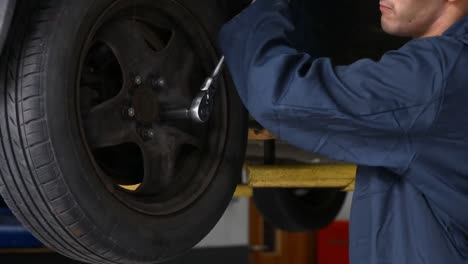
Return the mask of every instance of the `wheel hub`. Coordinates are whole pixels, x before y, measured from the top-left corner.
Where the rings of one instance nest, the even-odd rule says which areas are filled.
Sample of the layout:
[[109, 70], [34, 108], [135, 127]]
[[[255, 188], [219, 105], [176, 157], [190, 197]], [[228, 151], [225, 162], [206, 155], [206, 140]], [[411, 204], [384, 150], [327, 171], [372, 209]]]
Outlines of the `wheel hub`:
[[150, 124], [155, 121], [159, 120], [159, 104], [156, 93], [152, 89], [145, 87], [140, 87], [136, 89], [136, 90], [131, 100], [133, 109], [135, 110], [135, 119], [139, 122], [146, 124]]
[[[87, 143], [92, 162], [106, 187], [118, 200], [134, 210], [151, 215], [166, 215], [179, 211], [193, 203], [207, 188], [215, 176], [223, 152], [227, 128], [226, 95], [221, 88], [216, 114], [206, 125], [194, 124], [190, 120], [168, 119], [163, 115], [167, 111], [189, 107], [199, 87], [192, 84], [202, 84], [215, 65], [217, 56], [203, 28], [177, 5], [161, 6], [159, 2], [148, 1], [148, 8], [134, 8], [137, 1], [111, 7], [115, 10], [106, 14], [91, 32], [97, 32], [86, 45], [89, 51], [83, 58], [83, 69], [93, 68], [93, 72], [82, 70], [79, 84], [78, 109], [82, 119], [84, 139]], [[124, 185], [138, 186], [132, 190], [120, 187]], [[224, 86], [224, 81], [218, 84]]]

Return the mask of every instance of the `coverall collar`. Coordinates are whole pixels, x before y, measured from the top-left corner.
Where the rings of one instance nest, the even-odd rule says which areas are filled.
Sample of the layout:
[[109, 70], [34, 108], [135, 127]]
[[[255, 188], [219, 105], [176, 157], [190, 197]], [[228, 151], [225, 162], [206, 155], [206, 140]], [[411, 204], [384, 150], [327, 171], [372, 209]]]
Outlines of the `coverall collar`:
[[464, 42], [468, 44], [468, 15], [466, 15], [453, 24], [453, 25], [446, 30], [443, 35], [446, 36], [460, 37], [465, 35], [464, 40]]

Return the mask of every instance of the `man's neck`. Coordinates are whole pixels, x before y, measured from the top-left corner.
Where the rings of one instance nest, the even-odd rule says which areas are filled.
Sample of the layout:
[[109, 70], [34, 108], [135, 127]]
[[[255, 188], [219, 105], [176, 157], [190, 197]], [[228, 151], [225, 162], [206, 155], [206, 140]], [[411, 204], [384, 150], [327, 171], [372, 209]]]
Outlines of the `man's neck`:
[[413, 37], [416, 38], [420, 38], [440, 36], [455, 23], [464, 16], [467, 15], [465, 12], [461, 12], [460, 9], [448, 7], [443, 14], [438, 17], [438, 18], [431, 26], [427, 31], [419, 36]]

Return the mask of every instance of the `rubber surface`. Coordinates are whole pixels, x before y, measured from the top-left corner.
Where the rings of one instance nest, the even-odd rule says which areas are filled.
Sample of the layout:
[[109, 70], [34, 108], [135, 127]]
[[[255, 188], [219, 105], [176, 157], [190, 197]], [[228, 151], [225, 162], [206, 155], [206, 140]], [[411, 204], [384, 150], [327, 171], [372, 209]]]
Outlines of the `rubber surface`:
[[[183, 253], [200, 241], [212, 228], [221, 216], [230, 201], [240, 175], [246, 143], [246, 114], [233, 88], [228, 90], [229, 106], [228, 139], [225, 146], [226, 150], [216, 176], [204, 194], [193, 204], [180, 212], [164, 217], [144, 215], [123, 205], [107, 191], [95, 173], [79, 136], [77, 118], [74, 111], [76, 73], [83, 43], [92, 24], [114, 0], [82, 0], [78, 1], [64, 0], [30, 1], [20, 1], [13, 23], [13, 31], [1, 59], [0, 78], [0, 135], [1, 139], [0, 158], [0, 193], [16, 217], [42, 242], [51, 248], [73, 259], [90, 263], [158, 263]], [[216, 10], [221, 7], [208, 1], [197, 1], [198, 6], [204, 6], [203, 11], [209, 13], [211, 25], [206, 27], [214, 39], [216, 26], [227, 20], [228, 9]], [[156, 4], [162, 1], [147, 1]]]
[[259, 188], [254, 190], [253, 198], [256, 206], [260, 212], [271, 224], [284, 231], [294, 232], [315, 231], [326, 227], [336, 218], [345, 200], [347, 193], [334, 189], [310, 189], [307, 198], [295, 195], [293, 189], [269, 188]]
[[3, 0], [1, 1], [0, 2], [0, 54], [3, 49], [8, 35], [8, 34], [10, 30], [11, 23], [15, 9], [16, 5], [16, 0]]

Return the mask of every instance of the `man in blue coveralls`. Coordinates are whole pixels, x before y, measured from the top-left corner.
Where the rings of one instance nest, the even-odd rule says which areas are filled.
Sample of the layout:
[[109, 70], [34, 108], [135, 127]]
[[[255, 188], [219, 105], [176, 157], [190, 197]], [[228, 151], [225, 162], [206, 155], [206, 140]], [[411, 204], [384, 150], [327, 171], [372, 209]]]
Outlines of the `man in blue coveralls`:
[[288, 0], [256, 0], [253, 4], [225, 25], [220, 32], [218, 41], [241, 98], [253, 117], [280, 138], [304, 149], [342, 161], [359, 164], [351, 216], [350, 247], [351, 262], [355, 264], [377, 263], [446, 264], [468, 263], [468, 18], [468, 0], [383, 0], [380, 5], [382, 27], [387, 33], [413, 38], [399, 50], [387, 52], [379, 61], [364, 59], [347, 66], [334, 66], [329, 58], [318, 58], [295, 49], [288, 35], [294, 30]]

